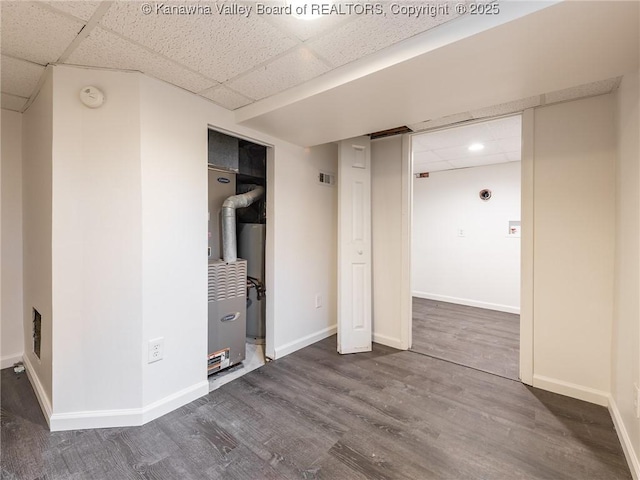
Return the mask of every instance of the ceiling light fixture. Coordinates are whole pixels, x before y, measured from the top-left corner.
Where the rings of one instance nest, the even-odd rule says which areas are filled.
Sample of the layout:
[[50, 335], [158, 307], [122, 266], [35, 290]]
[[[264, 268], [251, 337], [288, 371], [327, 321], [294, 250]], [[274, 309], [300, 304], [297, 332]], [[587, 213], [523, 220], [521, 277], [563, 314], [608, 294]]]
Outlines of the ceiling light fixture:
[[483, 144], [479, 143], [472, 143], [468, 148], [468, 150], [472, 152], [479, 151], [483, 150], [485, 148]]

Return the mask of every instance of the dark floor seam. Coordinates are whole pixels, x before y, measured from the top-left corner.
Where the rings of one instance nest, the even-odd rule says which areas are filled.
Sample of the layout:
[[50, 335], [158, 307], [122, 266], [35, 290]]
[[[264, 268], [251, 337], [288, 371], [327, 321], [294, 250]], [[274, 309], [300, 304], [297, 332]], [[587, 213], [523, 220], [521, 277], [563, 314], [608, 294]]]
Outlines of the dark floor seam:
[[492, 375], [501, 378], [505, 379], [519, 383], [523, 383], [519, 379], [515, 379], [484, 370], [478, 368], [463, 364], [455, 362], [451, 360], [421, 352], [415, 350], [409, 349], [408, 352], [414, 353], [420, 355], [439, 360], [456, 365], [467, 368], [472, 369], [476, 371]]

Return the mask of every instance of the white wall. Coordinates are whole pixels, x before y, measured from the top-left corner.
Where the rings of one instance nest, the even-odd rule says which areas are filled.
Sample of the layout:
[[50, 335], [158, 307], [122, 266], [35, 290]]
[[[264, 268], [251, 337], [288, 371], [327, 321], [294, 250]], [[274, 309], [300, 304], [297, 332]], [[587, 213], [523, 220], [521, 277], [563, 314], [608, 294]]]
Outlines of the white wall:
[[[332, 145], [303, 149], [234, 124], [233, 114], [182, 90], [143, 76], [141, 81], [143, 232], [143, 341], [160, 336], [165, 337], [165, 360], [144, 367], [144, 404], [160, 400], [171, 392], [186, 391], [206, 379], [206, 366], [202, 359], [206, 348], [206, 217], [207, 126], [211, 126], [273, 146], [274, 157], [268, 166], [267, 311], [269, 355], [278, 358], [335, 332], [336, 251], [337, 199], [335, 189], [316, 184], [318, 169], [335, 172], [338, 150]], [[315, 308], [315, 293], [322, 294], [324, 305], [319, 309]]]
[[[36, 392], [47, 419], [51, 412], [52, 390], [52, 303], [52, 154], [53, 128], [53, 84], [51, 68], [46, 73], [45, 81], [38, 95], [30, 107], [23, 115], [23, 140], [22, 144], [23, 162], [23, 250], [24, 308], [23, 312], [25, 345], [24, 358], [30, 378], [36, 387]], [[32, 327], [32, 308], [37, 309], [42, 316], [42, 330], [41, 355], [39, 360], [33, 352]]]
[[[25, 256], [25, 307], [35, 292], [44, 296], [52, 291], [55, 316], [52, 430], [142, 424], [208, 392], [206, 373], [206, 217], [207, 127], [212, 126], [273, 146], [268, 167], [267, 314], [270, 356], [279, 357], [336, 332], [336, 190], [316, 183], [318, 170], [336, 172], [337, 150], [333, 144], [306, 150], [236, 125], [232, 113], [180, 89], [139, 74], [56, 66], [53, 79], [25, 114], [25, 180], [38, 175], [50, 183], [35, 190], [25, 187], [25, 232], [53, 225], [53, 236], [45, 230], [38, 237], [40, 255], [53, 251], [53, 283], [39, 285], [32, 272], [38, 258]], [[81, 105], [77, 97], [81, 87], [91, 83], [105, 91], [105, 105], [92, 111]], [[156, 337], [164, 337], [164, 360], [147, 365], [147, 341]], [[51, 346], [45, 346], [49, 377], [32, 368], [47, 386], [38, 389], [51, 396]], [[34, 216], [34, 204], [54, 207], [39, 223]], [[29, 168], [38, 157], [31, 150], [42, 143], [41, 169]], [[51, 317], [51, 300], [40, 307], [44, 318]], [[32, 125], [34, 119], [43, 119], [42, 109], [48, 113], [48, 125]], [[315, 309], [316, 293], [323, 297], [323, 307]], [[47, 143], [37, 139], [48, 132]]]
[[2, 109], [1, 128], [1, 199], [1, 270], [1, 276], [0, 349], [0, 368], [6, 368], [21, 360], [24, 348], [23, 313], [22, 205], [22, 114]]
[[372, 279], [373, 297], [372, 326], [374, 342], [398, 348], [402, 348], [402, 337], [400, 329], [402, 304], [401, 288], [403, 275], [400, 253], [402, 246], [401, 202], [402, 184], [402, 136], [395, 136], [371, 142], [371, 184], [372, 236]]
[[616, 118], [618, 154], [616, 167], [616, 235], [614, 316], [613, 320], [611, 406], [616, 426], [621, 435], [628, 458], [633, 458], [636, 477], [640, 476], [640, 420], [635, 416], [634, 397], [634, 384], [640, 385], [640, 157], [639, 84], [638, 72], [624, 77], [616, 95]]
[[[72, 412], [139, 408], [141, 400], [141, 317], [141, 203], [139, 75], [116, 72], [84, 69], [54, 68], [53, 207], [53, 308], [55, 319], [53, 334], [54, 363], [53, 380], [53, 405], [55, 422]], [[106, 101], [100, 109], [89, 109], [78, 101], [78, 93], [85, 85], [95, 85], [105, 91]]]
[[[337, 304], [337, 187], [321, 185], [317, 181], [319, 171], [337, 174], [338, 147], [335, 143], [299, 150], [295, 148], [281, 146], [288, 154], [276, 158], [274, 181], [269, 188], [273, 191], [276, 209], [274, 222], [275, 230], [275, 284], [271, 291], [275, 298], [275, 318], [279, 320], [274, 331], [275, 357], [278, 358], [336, 332]], [[321, 308], [315, 308], [315, 298], [318, 293], [321, 297]], [[300, 320], [295, 312], [305, 312], [304, 322]]]
[[142, 328], [143, 351], [146, 356], [146, 341], [159, 337], [164, 337], [164, 360], [150, 364], [143, 360], [143, 404], [148, 405], [175, 393], [206, 388], [206, 371], [207, 325], [207, 152], [207, 124], [198, 113], [199, 101], [193, 96], [183, 95], [161, 82], [140, 75], [142, 199]]
[[[509, 221], [520, 221], [520, 162], [507, 163], [431, 173], [428, 178], [414, 178], [413, 183], [412, 286], [414, 296], [514, 313], [518, 313], [520, 306], [520, 238], [508, 236]], [[492, 198], [486, 202], [479, 199], [479, 192], [486, 187], [492, 191]], [[458, 235], [461, 228], [464, 232], [464, 238]]]
[[606, 405], [610, 388], [611, 358], [611, 339], [614, 278], [615, 160], [616, 155], [613, 95], [605, 95], [535, 109], [534, 116], [534, 253], [533, 265], [534, 385], [550, 390]]

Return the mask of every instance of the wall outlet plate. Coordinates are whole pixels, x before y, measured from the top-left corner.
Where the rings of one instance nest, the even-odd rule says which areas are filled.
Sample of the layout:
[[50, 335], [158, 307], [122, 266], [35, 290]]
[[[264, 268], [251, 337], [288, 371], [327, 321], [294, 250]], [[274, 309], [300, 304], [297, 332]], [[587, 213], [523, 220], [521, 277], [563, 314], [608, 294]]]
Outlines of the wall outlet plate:
[[163, 358], [164, 350], [164, 337], [160, 337], [155, 339], [149, 340], [148, 345], [148, 363], [152, 363], [160, 360]]

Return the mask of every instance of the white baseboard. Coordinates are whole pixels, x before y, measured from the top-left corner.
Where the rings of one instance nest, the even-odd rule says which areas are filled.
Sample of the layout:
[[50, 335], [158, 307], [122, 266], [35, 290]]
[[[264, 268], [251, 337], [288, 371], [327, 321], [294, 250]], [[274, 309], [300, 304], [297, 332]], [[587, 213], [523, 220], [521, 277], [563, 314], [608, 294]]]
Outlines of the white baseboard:
[[406, 350], [407, 348], [403, 346], [402, 341], [399, 339], [380, 334], [373, 333], [373, 342], [401, 350]]
[[512, 306], [490, 303], [479, 301], [430, 293], [417, 291], [413, 291], [412, 296], [420, 298], [451, 303], [499, 311], [509, 313], [520, 314], [520, 308]]
[[43, 412], [46, 421], [51, 429], [52, 404], [48, 396], [29, 359], [28, 355], [23, 355], [23, 362], [26, 370], [27, 376], [34, 390], [37, 399]]
[[209, 383], [207, 379], [200, 382], [148, 405], [142, 408], [142, 424], [146, 423], [160, 417], [209, 393]]
[[117, 427], [136, 426], [142, 425], [142, 409], [117, 409], [119, 410], [87, 411], [54, 414], [51, 416], [50, 427], [50, 431], [59, 431]]
[[51, 431], [58, 431], [88, 429], [133, 426], [140, 426], [209, 393], [209, 381], [205, 380], [150, 404], [142, 408], [61, 413], [51, 415], [50, 427]]
[[337, 324], [324, 329], [278, 347], [274, 348], [275, 359], [278, 359], [321, 340], [337, 333]]
[[613, 396], [610, 395], [608, 407], [617, 433], [623, 448], [624, 453], [634, 480], [640, 480], [640, 461], [632, 443], [627, 430], [623, 422], [622, 417]]
[[556, 393], [585, 401], [607, 407], [609, 404], [609, 392], [599, 390], [547, 377], [533, 374], [533, 387], [539, 388]]
[[12, 366], [16, 363], [22, 361], [23, 357], [23, 353], [18, 353], [20, 354], [9, 355], [0, 357], [0, 369], [3, 369], [8, 368]]

